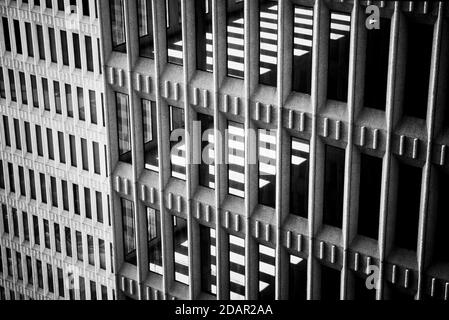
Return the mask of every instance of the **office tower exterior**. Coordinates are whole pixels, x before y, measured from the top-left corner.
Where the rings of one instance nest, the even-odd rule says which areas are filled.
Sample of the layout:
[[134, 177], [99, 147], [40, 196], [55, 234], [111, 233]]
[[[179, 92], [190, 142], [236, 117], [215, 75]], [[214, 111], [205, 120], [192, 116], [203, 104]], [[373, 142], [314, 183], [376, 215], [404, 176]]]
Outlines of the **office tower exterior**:
[[112, 263], [112, 230], [108, 204], [109, 182], [107, 175], [107, 133], [104, 106], [104, 85], [101, 63], [99, 12], [95, 1], [17, 0], [0, 1], [0, 112], [1, 116], [0, 147], [0, 299], [113, 299], [115, 294], [115, 282]]
[[[449, 113], [449, 6], [443, 2], [296, 0], [99, 0], [96, 11], [92, 1], [76, 1], [81, 24], [77, 32], [68, 31], [68, 50], [55, 50], [55, 64], [50, 44], [45, 46], [45, 63], [39, 59], [39, 29], [32, 24], [34, 65], [45, 65], [37, 76], [38, 111], [12, 100], [22, 101], [20, 81], [20, 66], [28, 61], [16, 52], [14, 13], [25, 4], [19, 1], [3, 2], [1, 15], [10, 34], [10, 50], [2, 48], [0, 91], [3, 114], [8, 116], [9, 135], [2, 132], [3, 201], [7, 208], [9, 229], [14, 230], [13, 199], [20, 199], [20, 161], [8, 160], [12, 153], [26, 158], [26, 144], [18, 151], [14, 119], [30, 114], [52, 115], [40, 129], [72, 130], [77, 159], [74, 167], [67, 148], [65, 172], [76, 173], [68, 179], [69, 210], [56, 211], [73, 230], [73, 258], [62, 257], [67, 264], [77, 260], [76, 231], [81, 232], [84, 254], [89, 255], [89, 234], [94, 236], [94, 255], [97, 260], [96, 236], [103, 230], [109, 299], [116, 286], [115, 298], [151, 300], [182, 299], [336, 300], [341, 299], [372, 300], [428, 299], [447, 300], [449, 295], [448, 202], [449, 173], [447, 156]], [[74, 119], [66, 115], [65, 91], [61, 91], [62, 118], [50, 93], [50, 114], [45, 109], [45, 92], [40, 76], [54, 71], [72, 84]], [[17, 245], [9, 246], [3, 243], [25, 243], [12, 232], [2, 233], [3, 287], [8, 289], [22, 283], [6, 276], [13, 267]], [[91, 226], [97, 220], [88, 218], [83, 183], [91, 183], [103, 192], [104, 224]], [[96, 92], [98, 124], [81, 119], [77, 85]], [[41, 172], [47, 184], [48, 206], [41, 204], [39, 165], [35, 172], [37, 202], [27, 202], [53, 213], [51, 175]], [[100, 146], [100, 175], [95, 174], [95, 154], [85, 133], [93, 131]], [[38, 6], [30, 0], [27, 7], [41, 14], [21, 16], [19, 27], [28, 19], [42, 19], [47, 0]], [[32, 163], [53, 164], [45, 143], [41, 158], [34, 139]], [[70, 185], [77, 179], [80, 210], [79, 217]], [[47, 18], [41, 41], [52, 44], [48, 26], [54, 18]], [[58, 30], [62, 22], [55, 24], [56, 49], [64, 47]], [[88, 94], [84, 93], [86, 119], [90, 119]], [[45, 246], [45, 219], [39, 233]], [[89, 19], [84, 14], [85, 2], [90, 4]], [[57, 1], [53, 1], [53, 16], [58, 16]], [[64, 52], [68, 53], [69, 68], [64, 66]], [[15, 79], [16, 90], [11, 92], [11, 78]], [[87, 139], [88, 153], [79, 138]], [[26, 141], [26, 126], [19, 137]], [[28, 217], [31, 235], [33, 231], [32, 217]], [[89, 47], [84, 36], [90, 35], [92, 43]], [[26, 93], [31, 104], [34, 90]], [[48, 74], [48, 88], [55, 87]], [[92, 194], [92, 218], [96, 213]], [[15, 182], [15, 191], [10, 189], [11, 179]], [[86, 256], [84, 272], [90, 268]], [[89, 275], [83, 274], [86, 289]], [[83, 163], [84, 155], [94, 154]], [[58, 189], [59, 198], [67, 193]], [[29, 43], [22, 42], [23, 53]]]
[[[432, 2], [251, 0], [193, 1], [101, 0], [102, 26], [111, 168], [111, 198], [113, 210], [118, 297], [134, 299], [423, 299], [447, 299], [449, 281], [447, 239], [447, 148], [448, 8], [443, 2]], [[247, 159], [253, 150], [257, 151], [257, 162]], [[199, 155], [217, 162], [194, 161]], [[204, 138], [199, 144], [195, 130]], [[220, 148], [207, 149], [211, 144]]]

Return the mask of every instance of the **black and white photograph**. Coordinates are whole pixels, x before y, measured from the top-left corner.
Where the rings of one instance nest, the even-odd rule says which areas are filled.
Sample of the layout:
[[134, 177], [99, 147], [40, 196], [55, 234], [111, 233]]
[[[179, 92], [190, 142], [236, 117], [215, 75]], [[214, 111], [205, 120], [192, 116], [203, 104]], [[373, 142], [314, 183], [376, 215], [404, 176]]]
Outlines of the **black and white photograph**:
[[414, 300], [444, 302], [449, 301], [449, 1], [273, 0], [0, 0], [0, 318], [9, 301], [97, 300], [153, 300], [142, 307], [171, 302], [165, 310], [170, 319], [210, 318], [249, 319], [269, 315], [271, 319], [286, 319], [279, 300], [286, 300], [293, 309], [317, 299], [316, 309], [330, 301]]

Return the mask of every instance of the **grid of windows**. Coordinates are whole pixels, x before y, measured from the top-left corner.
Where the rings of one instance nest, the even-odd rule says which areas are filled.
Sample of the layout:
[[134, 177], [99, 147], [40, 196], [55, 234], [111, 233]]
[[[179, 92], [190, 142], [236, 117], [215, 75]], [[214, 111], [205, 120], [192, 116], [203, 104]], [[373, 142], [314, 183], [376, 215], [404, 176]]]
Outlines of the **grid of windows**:
[[[148, 243], [148, 250], [139, 250], [151, 273], [135, 265], [137, 272], [164, 283], [161, 287], [146, 286], [143, 299], [166, 298], [237, 298], [364, 299], [397, 297], [402, 294], [419, 299], [431, 292], [432, 281], [441, 291], [432, 291], [432, 297], [443, 298], [449, 280], [424, 267], [434, 265], [428, 240], [437, 220], [448, 224], [439, 211], [446, 206], [440, 196], [430, 194], [431, 186], [445, 184], [435, 171], [447, 166], [447, 123], [443, 123], [447, 102], [445, 74], [447, 67], [447, 13], [439, 4], [408, 6], [382, 2], [380, 29], [367, 28], [364, 21], [367, 2], [311, 1], [229, 1], [213, 7], [210, 1], [189, 1], [167, 0], [148, 7], [148, 1], [138, 1], [136, 10], [116, 10], [117, 0], [106, 3], [103, 9], [114, 10], [115, 18], [104, 19], [105, 27], [124, 31], [126, 20], [139, 23], [126, 25], [137, 37], [126, 40], [126, 51], [138, 60], [127, 66], [133, 73], [132, 83], [117, 82], [113, 73], [123, 69], [116, 56], [105, 62], [112, 75], [106, 88], [108, 105], [115, 105], [120, 121], [108, 125], [113, 144], [126, 146], [122, 151], [133, 151], [132, 167], [122, 165], [121, 151], [112, 153], [115, 180], [113, 186], [113, 207], [123, 205], [118, 199], [133, 199], [121, 237], [130, 240], [129, 248], [136, 250], [132, 243]], [[199, 134], [213, 127], [206, 140], [225, 140], [222, 157], [229, 159], [225, 165], [190, 162], [206, 144], [195, 145], [194, 119], [200, 121]], [[386, 266], [379, 291], [368, 291], [363, 287], [366, 263]], [[127, 274], [118, 275], [134, 284], [121, 289], [121, 295], [135, 298], [136, 279]], [[102, 47], [107, 51], [114, 49], [116, 42], [107, 40]], [[413, 201], [406, 201], [408, 185], [413, 185]], [[117, 101], [117, 92], [127, 92], [126, 103]], [[156, 259], [159, 242], [166, 255]], [[141, 69], [142, 63], [150, 63], [154, 68]], [[253, 148], [258, 161], [250, 162]], [[122, 257], [132, 251], [119, 248]], [[205, 151], [210, 160], [217, 153]], [[443, 252], [433, 259], [445, 259]], [[139, 55], [155, 61], [140, 60]], [[138, 132], [131, 137], [130, 128]], [[115, 215], [124, 211], [111, 210]], [[411, 66], [423, 61], [417, 68]]]

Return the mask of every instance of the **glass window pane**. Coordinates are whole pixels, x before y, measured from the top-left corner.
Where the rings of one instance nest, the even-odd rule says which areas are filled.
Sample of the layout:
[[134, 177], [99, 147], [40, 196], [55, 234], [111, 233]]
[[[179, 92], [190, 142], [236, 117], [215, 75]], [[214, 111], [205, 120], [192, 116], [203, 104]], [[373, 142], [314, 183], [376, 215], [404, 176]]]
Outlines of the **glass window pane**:
[[114, 51], [126, 52], [126, 45], [125, 26], [124, 11], [123, 0], [110, 0], [110, 10], [111, 24], [112, 46]]
[[277, 86], [277, 55], [278, 47], [277, 49], [278, 17], [278, 5], [277, 1], [263, 1], [259, 0], [259, 34], [260, 38], [259, 47], [259, 83], [272, 86]]
[[181, 4], [180, 0], [171, 0], [166, 2], [166, 16], [168, 17], [166, 33], [167, 45], [167, 61], [172, 64], [183, 65], [182, 29], [181, 18], [180, 20], [181, 12]]
[[173, 237], [174, 271], [174, 280], [189, 285], [189, 273], [188, 271], [189, 265], [188, 263], [189, 259], [188, 247], [187, 222], [185, 219], [173, 216]]
[[349, 62], [350, 28], [351, 20], [351, 16], [348, 14], [340, 12], [330, 12], [329, 31], [330, 35], [329, 42], [328, 72], [327, 95], [328, 99], [347, 102]]
[[311, 80], [312, 64], [313, 16], [313, 8], [294, 5], [294, 19], [293, 46], [293, 68], [292, 73], [293, 77], [292, 82], [292, 90], [298, 92], [299, 92], [311, 95]]
[[259, 191], [258, 195], [260, 204], [275, 208], [276, 176], [276, 134], [275, 130], [258, 129], [258, 139], [259, 181]]
[[139, 50], [140, 56], [149, 58], [154, 60], [154, 44], [153, 29], [152, 22], [153, 24], [152, 15], [152, 5], [151, 0], [137, 0], [138, 21], [139, 31]]
[[170, 137], [171, 159], [171, 173], [173, 177], [180, 179], [185, 180], [185, 148], [184, 139], [185, 133], [184, 114], [184, 110], [180, 108], [172, 106], [169, 106], [170, 118], [170, 129], [171, 133]]
[[148, 231], [147, 235], [148, 239], [148, 251], [149, 267], [149, 271], [161, 274], [163, 273], [162, 266], [162, 262], [161, 233], [160, 216], [159, 211], [155, 210], [151, 208], [147, 207], [146, 209], [147, 217]]
[[156, 107], [156, 103], [148, 100], [142, 99], [142, 110], [143, 132], [143, 137], [145, 157], [145, 168], [154, 171], [158, 172], [158, 153], [157, 134], [156, 125], [157, 127]]
[[133, 203], [130, 201], [125, 199], [121, 199], [122, 218], [123, 228], [124, 253], [125, 261], [132, 264], [137, 265], [136, 248], [135, 222], [133, 208]]
[[127, 162], [131, 163], [131, 139], [130, 122], [130, 118], [128, 102], [128, 95], [120, 93], [116, 93], [117, 122], [118, 142], [120, 161]]

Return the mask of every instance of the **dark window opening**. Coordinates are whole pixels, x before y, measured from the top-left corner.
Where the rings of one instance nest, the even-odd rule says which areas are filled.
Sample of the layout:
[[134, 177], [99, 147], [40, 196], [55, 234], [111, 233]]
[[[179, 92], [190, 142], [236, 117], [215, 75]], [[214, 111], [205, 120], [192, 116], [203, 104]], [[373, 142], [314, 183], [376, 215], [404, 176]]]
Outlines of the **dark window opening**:
[[323, 224], [333, 226], [338, 228], [342, 228], [343, 210], [344, 179], [345, 157], [345, 150], [337, 147], [326, 145], [325, 148], [325, 170], [324, 191], [323, 200], [324, 198], [323, 209]]

